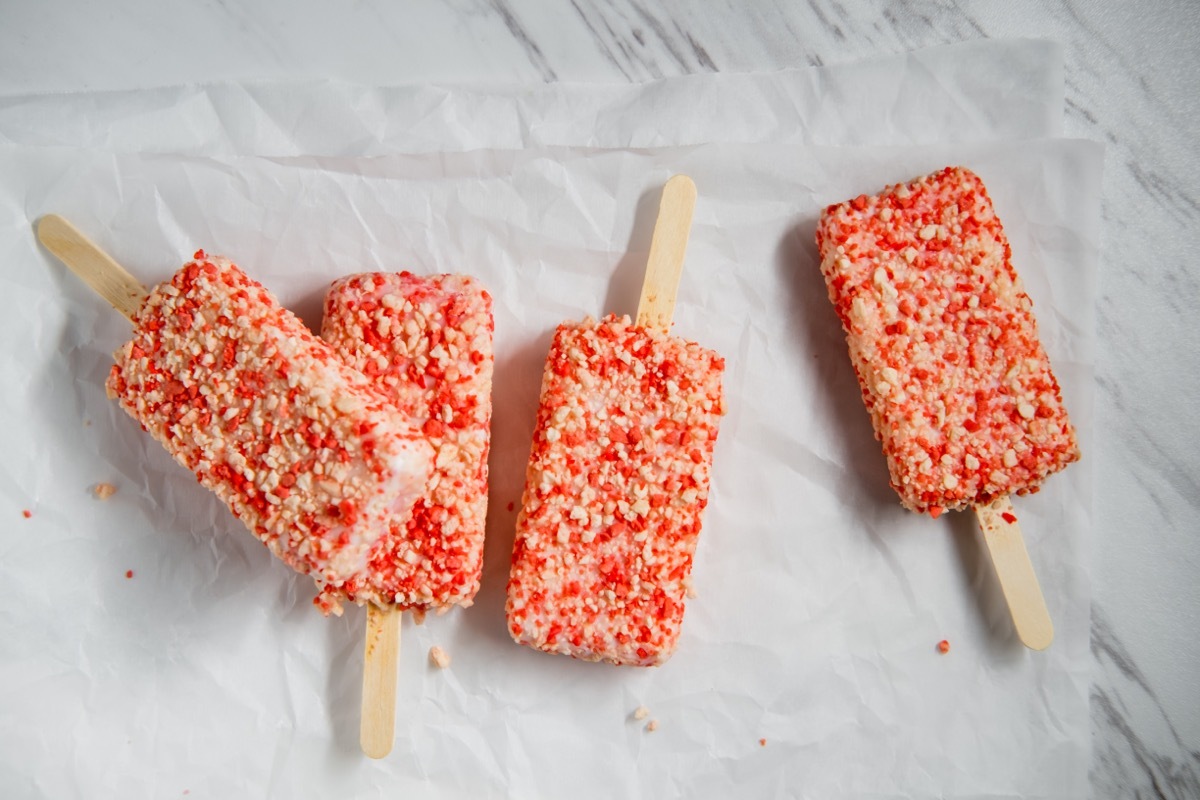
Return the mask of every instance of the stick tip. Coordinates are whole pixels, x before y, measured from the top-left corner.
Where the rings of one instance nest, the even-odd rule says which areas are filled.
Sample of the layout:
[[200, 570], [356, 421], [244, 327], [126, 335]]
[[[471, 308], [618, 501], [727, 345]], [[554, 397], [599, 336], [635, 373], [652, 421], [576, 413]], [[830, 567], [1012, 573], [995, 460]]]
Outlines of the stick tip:
[[373, 759], [381, 759], [386, 757], [391, 752], [392, 746], [392, 741], [363, 735], [360, 740], [360, 746], [364, 754]]
[[1054, 628], [1052, 622], [1047, 615], [1044, 620], [1040, 620], [1033, 624], [1027, 624], [1017, 627], [1018, 638], [1027, 648], [1037, 651], [1044, 651], [1052, 644], [1054, 637]]
[[668, 179], [664, 186], [664, 191], [669, 191], [675, 193], [688, 195], [694, 199], [697, 195], [697, 191], [695, 183], [688, 175], [682, 174], [677, 174]]
[[46, 237], [52, 234], [56, 228], [60, 229], [67, 224], [66, 220], [58, 214], [46, 214], [37, 219], [35, 227], [39, 240], [44, 242]]

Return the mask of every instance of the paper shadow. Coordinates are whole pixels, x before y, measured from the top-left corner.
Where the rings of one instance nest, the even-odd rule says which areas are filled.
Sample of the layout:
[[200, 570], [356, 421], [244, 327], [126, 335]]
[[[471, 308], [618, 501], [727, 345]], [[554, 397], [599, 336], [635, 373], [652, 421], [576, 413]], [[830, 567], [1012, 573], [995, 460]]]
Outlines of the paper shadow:
[[811, 398], [816, 405], [812, 410], [813, 417], [831, 421], [842, 450], [841, 462], [847, 465], [850, 476], [846, 489], [855, 504], [866, 502], [876, 508], [896, 505], [898, 500], [890, 485], [886, 462], [875, 438], [870, 418], [863, 405], [860, 387], [848, 355], [842, 326], [830, 301], [819, 266], [820, 261], [815, 242], [816, 216], [802, 220], [790, 229], [777, 248], [776, 261], [782, 282], [787, 288], [789, 331], [800, 357], [810, 362], [823, 389]]
[[955, 549], [960, 565], [960, 578], [973, 598], [976, 611], [989, 633], [987, 638], [989, 653], [993, 661], [1002, 657], [1010, 659], [1023, 653], [1024, 647], [1017, 636], [1008, 607], [990, 558], [982, 541], [982, 533], [972, 511], [950, 512], [948, 522]]
[[[782, 282], [787, 288], [789, 334], [795, 342], [794, 350], [817, 373], [820, 389], [808, 398], [814, 418], [829, 421], [834, 431], [828, 442], [842, 452], [832, 459], [846, 468], [832, 488], [853, 518], [855, 532], [866, 538], [894, 575], [903, 574], [903, 566], [893, 550], [894, 537], [887, 535], [904, 512], [890, 484], [887, 465], [861, 397], [861, 390], [847, 351], [843, 327], [828, 296], [815, 240], [817, 217], [803, 219], [790, 229], [777, 248], [776, 260]], [[917, 605], [910, 582], [901, 582], [901, 595], [910, 609]]]
[[324, 301], [329, 284], [310, 292], [288, 306], [291, 311], [317, 336], [320, 336], [323, 319]]
[[662, 195], [662, 188], [657, 186], [643, 192], [639, 197], [635, 211], [634, 222], [624, 253], [615, 266], [608, 287], [603, 307], [605, 313], [628, 314], [631, 318], [636, 315], [651, 243], [656, 222], [659, 203]]
[[[334, 747], [338, 758], [354, 762], [365, 758], [360, 751], [360, 738], [363, 673], [365, 662], [364, 647], [367, 613], [365, 609], [348, 603], [344, 617], [324, 620], [324, 630], [330, 662], [324, 696]], [[310, 606], [303, 611], [311, 615], [316, 613]], [[404, 685], [402, 676], [399, 685]]]
[[536, 339], [496, 362], [493, 381], [493, 411], [489, 460], [489, 495], [481, 586], [473, 606], [464, 613], [464, 623], [481, 639], [510, 645], [504, 611], [507, 583], [515, 534], [515, 522], [521, 499], [538, 405], [542, 372], [554, 331], [548, 329]]

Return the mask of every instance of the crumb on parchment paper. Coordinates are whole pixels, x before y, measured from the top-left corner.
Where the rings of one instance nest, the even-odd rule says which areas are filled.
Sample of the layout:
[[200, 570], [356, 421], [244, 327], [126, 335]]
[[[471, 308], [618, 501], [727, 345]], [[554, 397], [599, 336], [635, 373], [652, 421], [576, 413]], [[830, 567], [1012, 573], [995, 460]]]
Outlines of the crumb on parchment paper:
[[117, 491], [117, 487], [111, 483], [101, 482], [94, 485], [92, 489], [94, 496], [98, 499], [103, 501], [112, 497]]
[[451, 657], [442, 647], [435, 645], [429, 650], [429, 657], [431, 662], [440, 669], [445, 669], [449, 667], [451, 663]]
[[652, 719], [645, 725], [645, 730], [648, 732], [653, 732], [657, 730], [659, 726], [659, 723], [657, 719]]

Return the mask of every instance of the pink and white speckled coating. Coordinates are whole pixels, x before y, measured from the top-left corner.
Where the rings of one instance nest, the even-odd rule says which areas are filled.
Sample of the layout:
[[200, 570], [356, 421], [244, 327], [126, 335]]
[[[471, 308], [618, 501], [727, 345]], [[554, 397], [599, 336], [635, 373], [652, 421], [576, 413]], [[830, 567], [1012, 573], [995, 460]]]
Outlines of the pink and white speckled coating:
[[1012, 265], [1009, 243], [981, 179], [965, 168], [948, 168], [919, 180], [826, 208], [816, 234], [830, 297], [842, 321], [864, 400], [887, 458], [892, 483], [907, 508], [933, 514], [985, 504], [1000, 496], [1035, 492], [1047, 476], [1079, 458], [1075, 435], [1062, 401], [1061, 392], [1039, 339], [1030, 301]]
[[516, 537], [507, 598], [507, 621], [514, 640], [544, 651], [621, 664], [654, 665], [663, 663], [677, 647], [693, 558], [708, 497], [713, 450], [724, 405], [721, 384], [724, 359], [697, 345], [611, 315], [599, 322], [567, 323], [557, 329], [544, 372], [538, 416]]
[[364, 374], [408, 418], [420, 425], [437, 455], [425, 496], [417, 502], [411, 514], [394, 521], [373, 548], [369, 578], [347, 590], [351, 599], [420, 610], [471, 604], [480, 584], [487, 507], [494, 327], [491, 297], [477, 280], [463, 275], [419, 276], [405, 272], [356, 274], [336, 281], [327, 292], [322, 334], [342, 360]]
[[[226, 259], [198, 254], [171, 279], [155, 288], [138, 311], [132, 340], [119, 350], [107, 384], [108, 392], [183, 465], [192, 470], [273, 553], [298, 571], [314, 578], [324, 597], [334, 597], [369, 571], [368, 555], [389, 520], [405, 518], [424, 490], [434, 456], [420, 431], [411, 427], [362, 375], [341, 363], [332, 351], [264, 289]], [[323, 609], [338, 611], [337, 602], [321, 602]]]

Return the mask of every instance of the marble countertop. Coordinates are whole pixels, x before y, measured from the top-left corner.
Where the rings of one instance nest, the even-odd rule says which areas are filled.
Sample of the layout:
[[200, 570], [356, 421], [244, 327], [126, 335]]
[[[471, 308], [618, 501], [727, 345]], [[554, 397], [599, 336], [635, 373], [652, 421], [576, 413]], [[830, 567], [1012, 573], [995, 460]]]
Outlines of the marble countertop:
[[981, 37], [1043, 37], [1065, 45], [1066, 88], [1065, 135], [1105, 143], [1104, 238], [1098, 303], [1097, 426], [1092, 650], [1093, 794], [1098, 797], [1198, 797], [1200, 791], [1200, 584], [1193, 576], [1200, 563], [1200, 369], [1200, 330], [1187, 320], [1200, 301], [1200, 272], [1188, 258], [1200, 250], [1200, 160], [1193, 145], [1200, 130], [1200, 106], [1193, 99], [1200, 63], [1193, 32], [1200, 26], [1200, 5], [1182, 0], [1148, 5], [1021, 0], [1000, 4], [893, 2], [868, 6], [838, 2], [713, 4], [511, 0], [346, 4], [271, 2], [250, 5], [116, 2], [84, 5], [56, 0], [5, 7], [0, 32], [0, 93], [118, 89], [222, 80], [333, 78], [365, 84], [444, 82], [634, 81], [703, 71], [744, 71], [827, 64]]

